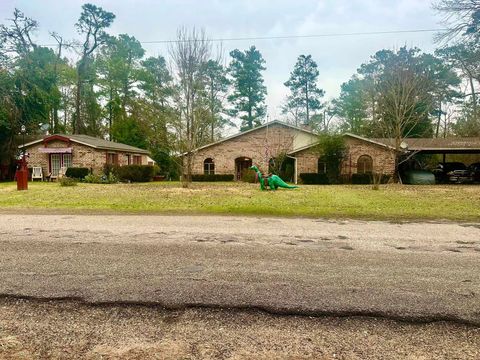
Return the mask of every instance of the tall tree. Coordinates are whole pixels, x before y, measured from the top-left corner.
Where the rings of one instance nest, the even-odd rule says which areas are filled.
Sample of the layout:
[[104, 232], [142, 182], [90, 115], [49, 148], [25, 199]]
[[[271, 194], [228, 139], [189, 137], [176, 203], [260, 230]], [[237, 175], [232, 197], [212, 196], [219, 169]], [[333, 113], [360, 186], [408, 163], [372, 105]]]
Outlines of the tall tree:
[[132, 103], [137, 95], [134, 85], [139, 81], [141, 70], [140, 60], [142, 59], [145, 52], [138, 40], [125, 34], [121, 34], [117, 37], [110, 37], [97, 58], [97, 67], [101, 78], [100, 83], [103, 89], [102, 94], [107, 102], [108, 123], [110, 139], [119, 140], [115, 136], [113, 129], [115, 120], [120, 121], [128, 116], [131, 109]]
[[361, 78], [357, 75], [354, 75], [349, 81], [341, 85], [341, 92], [339, 97], [333, 101], [335, 112], [342, 121], [340, 127], [342, 131], [348, 132], [360, 135], [368, 135], [369, 131], [368, 126], [370, 122], [368, 120], [368, 113], [369, 99], [367, 93], [366, 80]]
[[478, 103], [477, 88], [480, 84], [480, 47], [476, 42], [470, 41], [465, 43], [460, 43], [451, 46], [447, 46], [437, 50], [436, 54], [442, 58], [452, 67], [458, 70], [462, 77], [468, 85], [469, 90], [464, 96], [469, 99], [465, 105], [472, 110], [464, 113], [467, 117], [464, 121], [471, 122], [471, 126], [466, 128], [478, 129], [476, 132], [480, 131], [480, 115], [478, 107]]
[[177, 41], [170, 49], [170, 53], [175, 66], [178, 79], [179, 95], [177, 98], [177, 104], [180, 114], [179, 118], [175, 125], [177, 134], [177, 150], [185, 155], [181, 165], [183, 169], [183, 186], [188, 187], [191, 181], [192, 170], [194, 155], [194, 149], [201, 145], [203, 140], [200, 136], [208, 126], [208, 119], [205, 115], [204, 108], [202, 107], [201, 96], [204, 91], [205, 85], [205, 68], [204, 64], [209, 60], [212, 50], [212, 45], [203, 31], [198, 32], [195, 28], [190, 31], [185, 28], [180, 28], [177, 33]]
[[219, 61], [210, 59], [205, 64], [205, 96], [210, 118], [210, 139], [213, 143], [215, 139], [215, 131], [220, 130], [229, 122], [223, 115], [226, 112], [225, 103], [230, 82], [227, 76], [226, 69], [221, 65]]
[[[83, 42], [80, 48], [80, 58], [77, 64], [77, 84], [75, 104], [75, 123], [73, 127], [74, 133], [84, 133], [86, 130], [85, 121], [81, 114], [82, 108], [82, 100], [85, 104], [85, 106], [91, 129], [96, 119], [98, 111], [98, 106], [95, 102], [95, 95], [93, 90], [94, 76], [92, 55], [97, 48], [107, 42], [108, 36], [104, 29], [109, 27], [115, 18], [114, 14], [92, 4], [86, 4], [82, 5], [82, 12], [78, 21], [75, 25], [79, 34], [84, 36]], [[89, 130], [94, 132], [94, 129]]]
[[176, 124], [176, 114], [172, 106], [175, 92], [175, 88], [172, 75], [168, 69], [165, 57], [160, 56], [156, 57], [150, 57], [142, 61], [142, 70], [140, 74], [140, 81], [139, 86], [143, 93], [141, 118], [148, 120], [150, 130], [148, 138], [149, 143], [148, 147], [152, 154], [152, 156], [164, 173], [168, 173], [172, 166], [170, 154], [172, 147], [172, 140], [168, 130], [169, 125]]
[[424, 135], [431, 130], [431, 124], [428, 117], [433, 105], [432, 92], [435, 85], [419, 58], [414, 56], [416, 52], [401, 48], [398, 54], [385, 63], [384, 69], [377, 85], [378, 99], [378, 105], [380, 120], [377, 125], [383, 137], [392, 139], [392, 146], [395, 165], [396, 179], [400, 179], [398, 172], [402, 150], [401, 144], [405, 138], [417, 135]]
[[300, 108], [305, 115], [303, 120], [305, 124], [310, 124], [312, 114], [321, 109], [322, 105], [320, 100], [324, 95], [324, 91], [317, 86], [317, 81], [319, 74], [317, 63], [312, 59], [311, 55], [300, 55], [298, 58], [293, 70], [288, 81], [283, 84], [290, 89], [291, 93], [290, 101], [293, 106]]
[[0, 25], [0, 38], [2, 42], [0, 47], [2, 62], [0, 66], [0, 128], [1, 132], [0, 161], [4, 162], [12, 159], [15, 154], [16, 148], [15, 138], [22, 126], [26, 127], [27, 135], [34, 135], [38, 133], [40, 124], [48, 123], [50, 112], [58, 90], [55, 86], [53, 66], [55, 55], [51, 49], [35, 45], [32, 36], [37, 27], [37, 22], [27, 17], [17, 9], [15, 9], [14, 16], [10, 21], [10, 25]]
[[234, 116], [239, 116], [242, 120], [241, 131], [251, 129], [255, 126], [260, 125], [262, 120], [266, 114], [265, 98], [267, 93], [262, 74], [265, 69], [265, 61], [259, 51], [253, 45], [249, 49], [243, 52], [237, 49], [233, 50], [230, 54], [232, 60], [229, 66], [229, 72], [232, 78], [233, 88], [233, 92], [228, 98], [235, 108], [230, 112]]

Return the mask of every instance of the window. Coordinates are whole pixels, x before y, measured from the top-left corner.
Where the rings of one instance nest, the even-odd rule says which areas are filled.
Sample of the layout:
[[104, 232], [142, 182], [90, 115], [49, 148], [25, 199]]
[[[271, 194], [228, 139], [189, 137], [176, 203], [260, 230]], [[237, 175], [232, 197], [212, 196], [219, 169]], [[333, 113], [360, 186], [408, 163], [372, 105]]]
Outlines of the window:
[[131, 165], [131, 156], [130, 154], [126, 154], [126, 161], [127, 165]]
[[363, 174], [372, 173], [373, 171], [373, 162], [372, 158], [368, 155], [363, 155], [361, 156], [360, 156], [357, 162], [357, 173], [359, 174]]
[[318, 159], [318, 173], [321, 174], [326, 174], [327, 172], [327, 164], [323, 156]]
[[142, 156], [134, 155], [133, 156], [133, 164], [136, 165], [142, 165]]
[[72, 167], [72, 155], [70, 154], [63, 154], [63, 167], [67, 168]]
[[72, 167], [72, 154], [68, 153], [60, 154], [62, 153], [52, 153], [54, 154], [50, 154], [50, 171], [53, 176], [58, 176], [59, 172], [62, 167], [69, 168], [67, 167]]
[[208, 158], [204, 160], [204, 174], [207, 175], [211, 175], [215, 174], [215, 166], [212, 158]]
[[118, 154], [114, 153], [108, 153], [107, 156], [107, 164], [112, 164], [117, 165], [118, 163]]
[[54, 176], [58, 176], [60, 168], [61, 168], [61, 161], [62, 155], [60, 154], [50, 154], [50, 164], [51, 174]]

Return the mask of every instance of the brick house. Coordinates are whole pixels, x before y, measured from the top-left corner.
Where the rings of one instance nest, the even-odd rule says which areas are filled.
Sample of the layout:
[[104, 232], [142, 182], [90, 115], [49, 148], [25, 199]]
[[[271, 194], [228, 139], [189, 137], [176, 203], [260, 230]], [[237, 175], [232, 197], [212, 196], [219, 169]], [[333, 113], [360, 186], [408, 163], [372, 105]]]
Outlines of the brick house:
[[49, 174], [56, 176], [62, 167], [83, 167], [91, 169], [93, 172], [98, 173], [102, 171], [105, 164], [128, 165], [132, 164], [147, 165], [149, 152], [146, 150], [123, 144], [85, 135], [62, 135], [57, 134], [46, 136], [40, 139], [19, 146], [20, 150], [24, 148], [28, 156], [28, 167], [42, 167], [42, 171], [45, 176]]
[[[318, 135], [308, 130], [297, 127], [277, 121], [273, 121], [250, 130], [225, 138], [213, 143], [197, 148], [194, 152], [192, 174], [234, 174], [236, 180], [241, 180], [242, 172], [253, 164], [257, 165], [261, 171], [265, 172], [270, 161], [282, 153], [287, 153], [287, 161], [291, 162], [294, 170], [293, 181], [297, 182], [301, 173], [314, 173], [326, 171], [325, 164], [316, 146], [318, 142]], [[390, 174], [394, 173], [394, 153], [391, 147], [387, 144], [351, 134], [345, 134], [345, 140], [348, 147], [348, 153], [342, 167], [342, 173], [348, 175], [359, 173], [376, 172]]]

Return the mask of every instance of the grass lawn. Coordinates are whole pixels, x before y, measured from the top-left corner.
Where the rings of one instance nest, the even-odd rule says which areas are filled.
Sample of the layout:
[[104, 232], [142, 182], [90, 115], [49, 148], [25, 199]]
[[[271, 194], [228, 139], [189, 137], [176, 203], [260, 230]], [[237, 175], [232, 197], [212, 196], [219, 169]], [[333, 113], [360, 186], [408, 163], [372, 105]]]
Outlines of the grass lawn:
[[232, 214], [255, 215], [296, 216], [334, 218], [350, 218], [388, 220], [418, 220], [422, 219], [439, 220], [445, 219], [449, 220], [480, 221], [480, 186], [415, 186], [387, 185], [376, 191], [369, 186], [352, 186], [348, 185], [328, 186], [302, 186], [298, 189], [261, 192], [257, 184], [233, 183], [195, 183], [188, 189], [183, 189], [179, 182], [165, 182], [138, 184], [80, 184], [74, 187], [62, 187], [57, 183], [29, 183], [29, 191], [16, 191], [16, 183], [0, 183], [0, 211], [16, 212], [22, 210], [36, 212], [60, 211], [74, 213], [116, 212], [125, 213], [180, 214]]

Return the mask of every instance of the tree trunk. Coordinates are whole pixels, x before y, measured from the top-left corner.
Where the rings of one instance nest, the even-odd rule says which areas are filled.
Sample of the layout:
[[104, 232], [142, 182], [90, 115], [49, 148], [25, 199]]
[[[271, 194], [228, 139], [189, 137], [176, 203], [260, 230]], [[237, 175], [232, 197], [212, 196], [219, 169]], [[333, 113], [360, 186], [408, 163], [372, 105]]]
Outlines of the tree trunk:
[[441, 108], [442, 110], [441, 103], [440, 101], [439, 105], [437, 121], [436, 130], [436, 136], [434, 137], [438, 138], [439, 136], [439, 130], [441, 119], [441, 115], [442, 113]]
[[309, 101], [308, 86], [308, 82], [305, 86], [305, 91], [306, 109], [306, 125], [310, 124], [309, 107]]
[[472, 77], [469, 72], [469, 81], [471, 89], [472, 103], [473, 110], [474, 116], [474, 120], [476, 123], [478, 115], [477, 107], [477, 103], [475, 89], [473, 81], [473, 77]]
[[109, 102], [109, 140], [112, 141], [113, 141], [112, 134], [112, 125], [113, 121], [112, 117], [113, 117], [112, 107], [113, 95], [112, 91], [112, 87], [110, 85], [110, 89], [109, 94], [110, 95]]
[[74, 123], [72, 127], [72, 130], [74, 134], [80, 134], [81, 130], [81, 117], [80, 112], [81, 104], [80, 106], [81, 98], [81, 81], [80, 76], [77, 81], [76, 95], [75, 98], [75, 119]]

